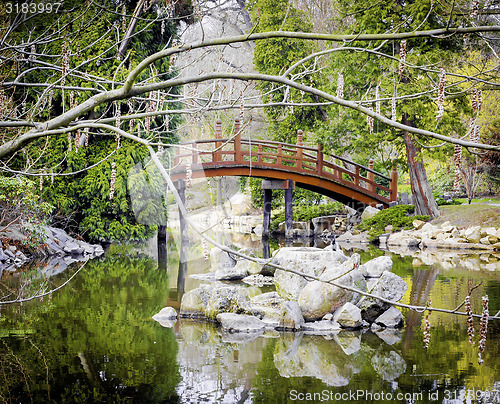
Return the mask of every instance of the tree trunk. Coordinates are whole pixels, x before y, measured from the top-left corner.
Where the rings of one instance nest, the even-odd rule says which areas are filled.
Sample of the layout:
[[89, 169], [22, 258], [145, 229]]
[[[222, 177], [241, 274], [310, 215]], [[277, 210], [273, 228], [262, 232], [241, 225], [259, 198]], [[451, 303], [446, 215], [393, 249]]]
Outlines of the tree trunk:
[[[439, 216], [440, 212], [437, 204], [433, 196], [427, 177], [422, 157], [420, 151], [420, 147], [413, 141], [413, 135], [405, 131], [404, 135], [410, 178], [410, 182], [415, 208], [415, 213], [421, 215], [428, 215], [432, 218]], [[403, 117], [403, 124], [408, 125], [412, 125], [406, 114]]]

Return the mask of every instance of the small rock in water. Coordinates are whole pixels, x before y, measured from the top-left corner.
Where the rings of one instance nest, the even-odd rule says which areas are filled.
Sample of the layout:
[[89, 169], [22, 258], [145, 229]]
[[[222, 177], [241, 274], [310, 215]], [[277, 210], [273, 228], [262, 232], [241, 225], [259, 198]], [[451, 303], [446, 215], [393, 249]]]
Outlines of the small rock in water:
[[155, 314], [152, 318], [165, 328], [170, 328], [174, 325], [177, 320], [177, 312], [171, 307], [166, 307], [162, 309], [161, 309], [159, 313]]

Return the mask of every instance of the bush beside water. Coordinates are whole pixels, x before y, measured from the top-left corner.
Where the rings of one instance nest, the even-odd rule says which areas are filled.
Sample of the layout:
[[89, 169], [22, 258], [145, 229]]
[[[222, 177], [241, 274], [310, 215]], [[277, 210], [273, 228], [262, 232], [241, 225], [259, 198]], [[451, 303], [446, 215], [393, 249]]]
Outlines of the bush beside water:
[[[342, 213], [344, 210], [344, 205], [339, 202], [333, 202], [325, 204], [309, 206], [305, 205], [294, 206], [293, 213], [293, 217], [294, 221], [307, 221], [311, 220], [316, 217], [332, 215]], [[276, 230], [279, 228], [279, 224], [285, 221], [285, 214], [284, 209], [282, 209], [273, 213], [272, 212], [271, 223], [271, 230]]]
[[413, 220], [419, 220], [426, 221], [430, 220], [430, 215], [412, 215], [414, 212], [414, 205], [398, 205], [381, 211], [371, 218], [365, 220], [356, 227], [359, 230], [364, 231], [368, 231], [370, 241], [377, 239], [380, 235], [387, 232], [385, 229], [388, 225], [392, 225], [392, 231], [395, 231], [413, 228]]

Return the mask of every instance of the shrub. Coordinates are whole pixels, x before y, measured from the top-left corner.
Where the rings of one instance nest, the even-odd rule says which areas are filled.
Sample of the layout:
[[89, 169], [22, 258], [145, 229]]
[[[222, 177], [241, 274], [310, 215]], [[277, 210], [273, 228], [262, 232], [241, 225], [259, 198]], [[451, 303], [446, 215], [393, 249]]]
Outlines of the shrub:
[[409, 229], [413, 227], [412, 222], [417, 219], [427, 221], [431, 218], [427, 215], [411, 215], [414, 211], [414, 205], [398, 205], [381, 211], [371, 218], [365, 220], [356, 227], [359, 230], [364, 231], [368, 231], [370, 241], [377, 239], [382, 234], [386, 232], [385, 230], [386, 226], [391, 225], [393, 226], [392, 231], [397, 231], [403, 229]]
[[45, 234], [42, 227], [48, 222], [49, 216], [53, 209], [53, 206], [46, 202], [42, 201], [40, 196], [36, 192], [36, 186], [34, 182], [24, 177], [8, 177], [0, 176], [0, 230], [3, 230], [14, 224], [22, 224], [27, 237], [22, 243], [29, 247], [36, 248], [45, 241]]
[[[344, 209], [344, 205], [339, 202], [333, 202], [328, 204], [307, 206], [307, 205], [294, 206], [293, 213], [293, 217], [295, 221], [308, 221], [316, 217], [336, 214], [337, 213], [341, 213]], [[271, 225], [271, 230], [277, 230], [281, 222], [284, 222], [285, 218], [285, 214], [284, 209], [282, 209], [272, 214]]]

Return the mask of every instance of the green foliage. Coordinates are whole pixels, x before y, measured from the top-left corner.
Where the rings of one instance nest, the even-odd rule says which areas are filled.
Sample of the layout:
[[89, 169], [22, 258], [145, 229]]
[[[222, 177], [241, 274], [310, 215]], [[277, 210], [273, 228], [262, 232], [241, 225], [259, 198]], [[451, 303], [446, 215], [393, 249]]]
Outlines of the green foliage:
[[[19, 42], [47, 34], [57, 28], [58, 32], [37, 49], [37, 63], [61, 64], [65, 49], [68, 53], [68, 70], [79, 74], [69, 74], [62, 78], [60, 70], [30, 69], [29, 65], [14, 65], [9, 61], [0, 66], [0, 79], [7, 82], [15, 79], [19, 69], [26, 70], [22, 81], [57, 85], [50, 90], [36, 87], [16, 87], [4, 95], [11, 97], [14, 105], [22, 105], [27, 114], [18, 118], [43, 122], [83, 103], [99, 91], [110, 90], [117, 86], [112, 83], [123, 81], [130, 71], [147, 57], [172, 43], [177, 34], [177, 24], [180, 18], [192, 22], [192, 5], [190, 0], [177, 2], [175, 6], [176, 18], [158, 18], [162, 4], [146, 7], [140, 18], [126, 51], [126, 63], [117, 56], [117, 39], [114, 31], [125, 29], [131, 20], [122, 20], [123, 6], [128, 16], [133, 14], [137, 2], [102, 0], [98, 2], [83, 2], [71, 0], [64, 2], [65, 13], [43, 13], [24, 20], [12, 30], [10, 40]], [[87, 146], [77, 145], [76, 137], [85, 135], [85, 131], [36, 140], [25, 148], [26, 153], [16, 155], [11, 162], [12, 167], [21, 170], [30, 165], [32, 171], [46, 172], [42, 196], [55, 207], [62, 224], [66, 224], [71, 217], [71, 230], [81, 232], [88, 240], [135, 240], [147, 238], [157, 225], [166, 222], [159, 175], [135, 166], [148, 163], [143, 160], [149, 155], [147, 148], [121, 138], [121, 147], [110, 157], [117, 147], [114, 133], [101, 130], [90, 130]], [[150, 137], [154, 134], [157, 139], [167, 143], [174, 143], [178, 141], [175, 131], [181, 120], [180, 115], [170, 115], [169, 130], [164, 130], [164, 117], [151, 117], [149, 134], [142, 124], [129, 125], [129, 121], [123, 121], [120, 127], [139, 137]], [[114, 117], [119, 106], [122, 115], [145, 111], [150, 98], [154, 98], [157, 94], [146, 94], [144, 98], [131, 99], [127, 101], [101, 105], [80, 118], [90, 119]], [[168, 57], [155, 61], [137, 80], [164, 81], [174, 75]], [[110, 201], [111, 164], [116, 163], [115, 197]], [[167, 102], [180, 91], [175, 88], [166, 97]], [[167, 108], [181, 109], [178, 103], [168, 102]], [[76, 90], [60, 89], [60, 84], [80, 89]], [[86, 172], [85, 169], [95, 164], [99, 164]], [[52, 173], [56, 174], [48, 184]], [[67, 175], [76, 171], [78, 175]], [[30, 164], [34, 158], [37, 164]], [[19, 115], [20, 107], [15, 113]]]
[[[293, 201], [294, 205], [318, 205], [323, 197], [322, 195], [315, 192], [298, 187], [296, 187], [293, 192]], [[264, 197], [264, 193], [261, 186], [262, 182], [262, 179], [251, 177], [248, 180], [248, 185], [250, 189], [252, 203], [254, 207], [263, 207]], [[278, 209], [284, 206], [284, 190], [273, 190], [272, 193], [273, 197], [272, 204], [272, 209]]]
[[414, 205], [398, 205], [381, 211], [371, 218], [365, 220], [356, 227], [359, 230], [364, 231], [368, 231], [370, 241], [377, 239], [382, 234], [386, 232], [385, 228], [389, 225], [393, 226], [392, 231], [397, 231], [403, 229], [411, 229], [413, 220], [418, 220], [427, 221], [431, 218], [427, 215], [409, 215], [414, 212]]
[[[344, 208], [343, 204], [339, 202], [331, 202], [333, 203], [324, 204], [315, 206], [305, 205], [294, 206], [293, 213], [293, 217], [294, 221], [309, 221], [315, 217], [331, 215], [337, 214], [343, 212]], [[285, 222], [285, 215], [284, 208], [280, 210], [272, 213], [271, 224], [271, 230], [275, 230], [278, 229], [280, 223]]]
[[444, 206], [457, 205], [461, 205], [462, 203], [461, 201], [457, 199], [451, 200], [451, 201], [440, 198], [436, 198], [436, 203], [437, 201], [438, 206]]
[[0, 229], [5, 227], [10, 224], [19, 223], [23, 225], [23, 230], [28, 237], [22, 242], [26, 247], [36, 248], [44, 242], [46, 237], [43, 228], [48, 222], [51, 214], [54, 208], [51, 204], [43, 200], [37, 191], [35, 182], [30, 180], [25, 177], [10, 177], [0, 176]]
[[[247, 7], [256, 25], [256, 32], [266, 32], [276, 30], [299, 32], [306, 32], [311, 30], [312, 26], [306, 13], [297, 9], [287, 0], [255, 0], [248, 3]], [[312, 44], [302, 40], [278, 38], [256, 41], [254, 55], [254, 66], [258, 72], [268, 74], [283, 74], [292, 64], [308, 55], [313, 49]], [[312, 126], [317, 120], [325, 118], [323, 109], [319, 107], [299, 107], [292, 109], [284, 107], [273, 107], [265, 109], [270, 121], [269, 133], [273, 139], [289, 143], [295, 143], [297, 130], [300, 129], [304, 130]], [[285, 99], [294, 102], [318, 102], [318, 97], [302, 93], [297, 90], [281, 88], [277, 90], [273, 84], [263, 82], [258, 85], [264, 102], [280, 102]], [[320, 79], [311, 75], [307, 75], [298, 81], [311, 86], [320, 87]], [[313, 64], [310, 62], [294, 70], [294, 74], [299, 72]]]
[[[485, 181], [489, 193], [492, 194], [500, 192], [500, 153], [496, 152], [488, 152], [481, 155], [479, 159], [482, 169], [485, 174]], [[488, 144], [500, 144], [500, 119], [495, 119], [488, 127], [486, 132], [483, 136], [482, 142], [483, 141]]]

